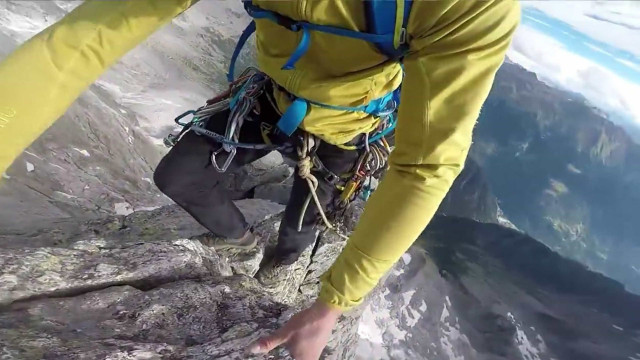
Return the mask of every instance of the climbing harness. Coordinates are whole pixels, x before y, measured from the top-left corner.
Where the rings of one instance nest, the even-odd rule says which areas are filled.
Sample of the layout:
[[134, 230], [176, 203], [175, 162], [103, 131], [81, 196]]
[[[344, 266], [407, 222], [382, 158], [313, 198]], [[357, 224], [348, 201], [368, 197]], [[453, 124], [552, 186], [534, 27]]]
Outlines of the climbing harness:
[[[253, 19], [243, 32], [234, 51], [227, 76], [230, 82], [234, 81], [234, 71], [236, 62], [241, 50], [248, 39], [256, 30], [256, 19], [264, 19], [275, 23], [293, 32], [301, 32], [302, 36], [296, 48], [283, 66], [282, 70], [291, 70], [309, 49], [311, 39], [310, 32], [314, 31], [363, 40], [373, 44], [392, 61], [400, 61], [409, 49], [407, 34], [407, 27], [413, 0], [377, 0], [363, 1], [367, 26], [367, 32], [356, 31], [332, 26], [315, 24], [295, 20], [281, 14], [261, 8], [253, 4], [252, 0], [243, 0], [245, 10]], [[367, 113], [380, 119], [378, 129], [372, 133], [365, 135], [365, 140], [355, 145], [337, 145], [341, 148], [348, 150], [364, 150], [354, 173], [342, 188], [340, 199], [342, 207], [360, 193], [365, 200], [371, 193], [372, 179], [388, 166], [386, 160], [390, 151], [385, 139], [395, 128], [397, 120], [395, 115], [400, 99], [400, 88], [391, 92], [362, 106], [348, 106], [322, 103], [290, 94], [291, 104], [286, 110], [276, 125], [281, 132], [290, 136], [299, 127], [307, 113], [310, 106], [315, 106], [337, 110]], [[336, 184], [341, 178], [324, 168], [319, 161], [311, 161], [319, 171], [326, 174], [325, 179]], [[322, 215], [322, 209], [318, 207]]]
[[[387, 168], [387, 159], [391, 150], [385, 138], [395, 129], [397, 120], [395, 115], [400, 99], [400, 88], [362, 106], [348, 106], [322, 103], [288, 93], [290, 97], [291, 103], [275, 126], [284, 134], [291, 136], [302, 122], [310, 106], [315, 106], [343, 111], [364, 112], [380, 119], [378, 129], [370, 134], [365, 134], [365, 140], [355, 145], [338, 145], [342, 149], [362, 151], [361, 155], [353, 173], [344, 184], [340, 184], [344, 179], [326, 169], [315, 155], [310, 155], [309, 141], [313, 141], [313, 137], [305, 133], [298, 151], [299, 161], [298, 165], [299, 176], [308, 182], [310, 193], [305, 202], [298, 225], [300, 231], [303, 218], [312, 197], [323, 221], [328, 229], [335, 229], [328, 220], [316, 195], [317, 181], [311, 170], [325, 174], [325, 180], [333, 184], [341, 190], [338, 207], [343, 208], [359, 195], [366, 200], [371, 195], [373, 178], [377, 177]], [[296, 63], [309, 49], [311, 39], [310, 32], [315, 31], [363, 40], [372, 43], [391, 60], [399, 62], [408, 50], [407, 28], [412, 0], [379, 0], [363, 1], [367, 23], [367, 33], [330, 26], [314, 24], [303, 21], [298, 21], [272, 11], [266, 10], [254, 5], [251, 0], [243, 0], [245, 9], [249, 15], [255, 19], [266, 19], [294, 32], [302, 32], [301, 40], [292, 54], [283, 66], [283, 70], [294, 69]], [[248, 39], [256, 30], [256, 24], [254, 19], [243, 32], [234, 51], [227, 77], [229, 82], [233, 82], [235, 64], [241, 50]], [[395, 13], [396, 17], [388, 16]]]
[[[311, 99], [302, 98], [288, 92], [291, 103], [276, 124], [276, 129], [267, 124], [260, 124], [264, 144], [239, 143], [240, 128], [251, 112], [259, 111], [257, 100], [264, 92], [265, 84], [270, 80], [268, 76], [253, 68], [248, 68], [237, 80], [234, 75], [236, 62], [245, 43], [256, 30], [256, 23], [253, 19], [242, 33], [232, 56], [227, 77], [230, 85], [226, 92], [208, 101], [206, 105], [196, 110], [189, 111], [176, 118], [176, 123], [183, 127], [178, 135], [169, 135], [165, 140], [166, 146], [173, 146], [186, 131], [190, 130], [199, 135], [206, 136], [220, 144], [220, 148], [212, 153], [211, 162], [217, 171], [222, 172], [227, 170], [235, 155], [238, 147], [265, 150], [292, 151], [292, 141], [281, 145], [272, 145], [267, 134], [276, 130], [290, 137], [299, 128], [311, 105], [336, 110], [367, 113], [379, 119], [379, 126], [371, 133], [365, 134], [363, 141], [353, 145], [338, 145], [342, 149], [359, 151], [361, 155], [352, 174], [348, 176], [336, 175], [327, 169], [316, 155], [314, 149], [317, 141], [313, 135], [303, 132], [297, 147], [298, 163], [298, 175], [307, 182], [310, 191], [303, 208], [298, 225], [299, 231], [309, 203], [313, 200], [326, 227], [341, 236], [328, 219], [317, 196], [318, 179], [314, 173], [323, 175], [324, 179], [340, 189], [339, 206], [344, 207], [358, 195], [366, 200], [372, 191], [371, 184], [387, 167], [387, 160], [391, 149], [385, 138], [395, 129], [397, 120], [395, 115], [400, 99], [400, 88], [361, 106], [350, 106], [320, 103]], [[312, 31], [320, 32], [362, 40], [374, 44], [378, 50], [392, 61], [401, 61], [408, 51], [407, 26], [413, 0], [363, 0], [368, 31], [364, 32], [295, 20], [272, 11], [266, 10], [252, 4], [252, 0], [243, 0], [245, 11], [255, 19], [266, 19], [294, 32], [302, 32], [301, 41], [281, 69], [288, 70], [294, 69], [296, 63], [309, 49]], [[205, 128], [206, 122], [215, 114], [230, 109], [224, 137]], [[223, 164], [218, 164], [218, 156], [225, 152], [227, 156]], [[193, 116], [189, 122], [182, 122], [188, 116]]]

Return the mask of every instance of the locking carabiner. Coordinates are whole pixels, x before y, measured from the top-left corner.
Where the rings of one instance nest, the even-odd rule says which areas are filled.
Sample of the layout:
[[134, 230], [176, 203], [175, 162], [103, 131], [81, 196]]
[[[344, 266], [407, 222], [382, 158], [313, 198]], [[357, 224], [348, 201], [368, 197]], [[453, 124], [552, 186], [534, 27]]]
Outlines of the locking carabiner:
[[[215, 170], [221, 173], [225, 173], [235, 156], [237, 151], [237, 147], [231, 147], [228, 151], [222, 146], [217, 150], [212, 153], [211, 158], [211, 162]], [[222, 151], [228, 152], [228, 156], [221, 168], [219, 165], [216, 158]]]

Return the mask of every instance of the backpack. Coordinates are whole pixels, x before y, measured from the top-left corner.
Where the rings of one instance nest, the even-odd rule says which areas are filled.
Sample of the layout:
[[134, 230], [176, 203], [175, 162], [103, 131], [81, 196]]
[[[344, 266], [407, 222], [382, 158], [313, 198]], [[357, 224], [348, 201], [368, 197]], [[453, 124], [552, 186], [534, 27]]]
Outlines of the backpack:
[[[302, 37], [297, 47], [282, 68], [284, 70], [294, 69], [296, 63], [307, 51], [311, 42], [310, 31], [316, 31], [363, 40], [374, 44], [380, 52], [393, 61], [400, 61], [409, 50], [409, 46], [407, 42], [407, 26], [413, 0], [364, 0], [365, 15], [367, 32], [356, 31], [332, 26], [313, 24], [308, 22], [295, 20], [275, 12], [263, 9], [252, 4], [252, 0], [242, 0], [246, 11], [253, 19], [267, 19], [294, 32], [302, 32]], [[361, 111], [376, 116], [389, 116], [395, 109], [399, 103], [399, 88], [393, 92], [373, 101], [366, 105], [357, 107], [349, 107], [318, 103], [313, 101], [296, 97], [277, 124], [279, 130], [290, 136], [298, 127], [306, 115], [309, 106], [314, 105], [338, 110], [351, 111]], [[248, 39], [256, 30], [255, 20], [253, 20], [243, 32], [233, 53], [227, 78], [231, 84], [234, 80], [234, 71], [236, 62], [241, 50]]]

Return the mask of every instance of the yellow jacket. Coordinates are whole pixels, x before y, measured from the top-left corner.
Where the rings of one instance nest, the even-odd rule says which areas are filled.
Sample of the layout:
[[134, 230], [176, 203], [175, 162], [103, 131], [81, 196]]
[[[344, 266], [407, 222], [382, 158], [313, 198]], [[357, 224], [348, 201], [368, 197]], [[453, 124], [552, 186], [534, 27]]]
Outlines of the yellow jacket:
[[[519, 20], [519, 5], [512, 0], [470, 1], [414, 1], [408, 28], [410, 53], [404, 60], [405, 73], [396, 136], [396, 148], [390, 159], [390, 168], [380, 186], [371, 198], [359, 223], [343, 252], [325, 275], [320, 297], [326, 303], [344, 309], [357, 305], [413, 242], [431, 219], [442, 199], [461, 170], [470, 146], [473, 127]], [[63, 113], [82, 91], [114, 62], [164, 24], [191, 6], [194, 0], [137, 0], [133, 1], [88, 1], [62, 19], [27, 42], [0, 63], [0, 172], [4, 171], [19, 154]], [[367, 42], [313, 32], [310, 50], [296, 65], [296, 70], [279, 70], [296, 46], [300, 36], [265, 20], [257, 21], [258, 61], [260, 68], [293, 94], [323, 103], [352, 106], [363, 105], [397, 87], [402, 77], [399, 64], [390, 63]], [[300, 20], [358, 30], [365, 30], [364, 12], [361, 0], [306, 0], [284, 1], [255, 0], [257, 5]], [[363, 113], [342, 112], [312, 106], [302, 125], [304, 129], [334, 144], [343, 143], [375, 126], [375, 120]], [[279, 106], [284, 109], [288, 104], [284, 96], [278, 96]]]

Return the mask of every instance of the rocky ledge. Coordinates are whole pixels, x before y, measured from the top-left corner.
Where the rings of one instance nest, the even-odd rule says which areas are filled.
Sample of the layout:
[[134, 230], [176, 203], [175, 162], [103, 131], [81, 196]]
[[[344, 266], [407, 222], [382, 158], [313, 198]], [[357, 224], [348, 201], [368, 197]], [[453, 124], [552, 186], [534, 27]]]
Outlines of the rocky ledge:
[[[345, 243], [330, 233], [320, 236], [315, 247], [307, 249], [301, 258], [284, 272], [277, 289], [265, 289], [253, 278], [266, 251], [275, 245], [280, 214], [284, 206], [266, 200], [250, 199], [237, 202], [261, 236], [258, 246], [250, 251], [217, 251], [202, 244], [196, 239], [206, 232], [187, 214], [175, 206], [82, 224], [70, 240], [57, 246], [0, 249], [0, 351], [3, 359], [193, 359], [251, 358], [244, 351], [249, 343], [282, 324], [296, 311], [308, 305], [317, 292], [319, 277], [330, 265]], [[349, 314], [341, 320], [326, 351], [327, 358], [348, 359], [357, 339], [358, 314]], [[282, 350], [268, 358], [288, 358]]]
[[[0, 359], [250, 359], [244, 350], [253, 341], [283, 324], [292, 315], [315, 299], [319, 286], [319, 278], [328, 268], [344, 245], [344, 241], [332, 233], [320, 234], [316, 244], [305, 251], [298, 261], [280, 274], [277, 286], [265, 289], [254, 277], [266, 253], [275, 246], [283, 205], [267, 199], [285, 203], [292, 170], [276, 153], [235, 172], [232, 177], [245, 180], [228, 183], [238, 197], [255, 194], [254, 198], [235, 202], [260, 236], [257, 248], [247, 251], [232, 250], [216, 251], [197, 240], [208, 232], [177, 206], [167, 206], [153, 210], [135, 212], [127, 216], [115, 216], [89, 221], [63, 220], [46, 224], [36, 230], [0, 235]], [[351, 358], [356, 348], [358, 322], [361, 311], [355, 310], [342, 318], [325, 352], [327, 359]], [[362, 204], [357, 203], [349, 213], [347, 224], [353, 224], [362, 210]], [[269, 359], [289, 359], [284, 349], [269, 355]]]
[[[296, 262], [279, 273], [277, 286], [266, 288], [253, 278], [267, 254], [275, 247], [278, 227], [291, 184], [292, 168], [277, 154], [272, 154], [230, 174], [227, 186], [237, 199], [236, 203], [259, 235], [258, 245], [250, 251], [229, 250], [217, 251], [201, 244], [199, 240], [208, 232], [175, 204], [148, 211], [138, 211], [126, 216], [114, 216], [87, 221], [71, 218], [50, 221], [29, 227], [26, 231], [0, 231], [0, 359], [250, 359], [244, 350], [252, 341], [282, 325], [295, 312], [311, 304], [319, 290], [319, 278], [330, 266], [345, 245], [345, 241], [331, 232], [319, 234], [316, 244], [308, 248]], [[368, 306], [361, 306], [341, 318], [324, 353], [324, 359], [354, 359], [358, 346], [358, 328], [361, 316]], [[357, 200], [340, 218], [343, 231], [349, 233], [363, 209], [363, 202]], [[282, 350], [269, 355], [268, 359], [285, 359], [289, 356]], [[455, 216], [459, 209], [445, 206], [440, 212]], [[471, 194], [473, 199], [486, 198], [492, 204], [490, 193], [480, 196]], [[456, 204], [459, 191], [452, 191], [451, 202]], [[374, 290], [369, 299], [377, 299], [382, 291]]]

